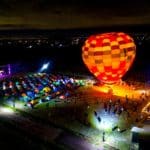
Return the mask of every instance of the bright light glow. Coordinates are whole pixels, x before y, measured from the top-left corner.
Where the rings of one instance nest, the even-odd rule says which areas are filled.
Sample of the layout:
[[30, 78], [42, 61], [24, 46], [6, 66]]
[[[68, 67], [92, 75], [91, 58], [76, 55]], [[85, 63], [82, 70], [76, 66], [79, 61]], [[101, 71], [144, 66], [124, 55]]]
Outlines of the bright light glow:
[[4, 107], [0, 107], [0, 114], [13, 114], [15, 112], [10, 108]]
[[41, 67], [40, 72], [44, 71], [44, 70], [48, 69], [48, 68], [50, 64], [49, 62], [44, 64], [43, 63], [42, 69]]
[[139, 132], [143, 132], [145, 130], [143, 128], [133, 127], [132, 127], [131, 131], [134, 132], [138, 133]]
[[114, 126], [116, 126], [116, 125], [118, 122], [118, 117], [115, 115], [111, 113], [105, 112], [105, 110], [100, 110], [99, 112], [97, 111], [98, 113], [98, 117], [99, 115], [101, 119], [100, 123], [98, 120], [96, 116], [92, 114], [89, 119], [90, 119], [90, 124], [91, 122], [92, 126], [102, 131], [111, 131]]
[[134, 132], [139, 133], [150, 134], [150, 129], [148, 124], [145, 124], [142, 128], [136, 127], [132, 127], [131, 131]]
[[142, 94], [146, 94], [146, 91], [144, 90], [139, 90], [139, 93]]
[[150, 102], [147, 104], [146, 105], [142, 110], [142, 113], [146, 114], [149, 118], [150, 116]]
[[124, 97], [128, 96], [128, 98], [135, 99], [139, 99], [139, 97], [141, 93], [141, 92], [138, 91], [140, 90], [135, 90], [132, 86], [132, 88], [127, 85], [120, 85], [115, 84], [111, 85], [107, 85], [93, 86], [94, 90], [101, 92], [110, 94], [122, 97]]
[[25, 107], [23, 103], [19, 102], [15, 102], [15, 108], [24, 109]]
[[42, 66], [42, 70], [44, 70], [48, 68], [49, 64], [50, 63], [47, 63]]

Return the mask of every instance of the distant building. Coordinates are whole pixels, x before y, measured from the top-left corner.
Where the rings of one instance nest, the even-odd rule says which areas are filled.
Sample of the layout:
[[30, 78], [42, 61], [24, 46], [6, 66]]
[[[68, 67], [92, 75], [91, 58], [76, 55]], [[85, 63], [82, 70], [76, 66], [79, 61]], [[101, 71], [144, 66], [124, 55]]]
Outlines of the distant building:
[[145, 149], [149, 146], [150, 138], [150, 121], [147, 121], [142, 128], [136, 127], [134, 127], [131, 129], [132, 133], [132, 137], [131, 142], [132, 142], [131, 146], [131, 150], [147, 150]]

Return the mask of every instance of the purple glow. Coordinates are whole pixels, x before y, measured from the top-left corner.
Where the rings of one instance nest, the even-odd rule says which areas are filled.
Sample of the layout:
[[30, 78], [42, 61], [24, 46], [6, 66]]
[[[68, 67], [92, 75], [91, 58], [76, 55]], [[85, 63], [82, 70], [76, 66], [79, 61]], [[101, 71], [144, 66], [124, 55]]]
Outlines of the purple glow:
[[5, 71], [4, 70], [0, 70], [0, 78], [3, 78], [7, 75], [5, 75]]
[[8, 65], [6, 65], [0, 66], [0, 79], [7, 77], [11, 75], [11, 67], [9, 63]]
[[11, 67], [9, 63], [8, 66], [8, 74], [11, 75]]
[[4, 75], [4, 70], [0, 70], [0, 77]]

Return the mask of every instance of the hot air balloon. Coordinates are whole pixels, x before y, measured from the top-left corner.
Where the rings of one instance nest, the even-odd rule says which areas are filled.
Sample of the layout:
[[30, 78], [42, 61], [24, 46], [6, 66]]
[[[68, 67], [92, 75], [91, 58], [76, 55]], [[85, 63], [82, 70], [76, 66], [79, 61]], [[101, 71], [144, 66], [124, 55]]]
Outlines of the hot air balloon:
[[136, 46], [134, 42], [133, 38], [126, 34], [121, 32], [109, 32], [111, 33], [106, 33], [95, 35], [90, 36], [85, 42], [82, 48], [82, 57], [83, 61], [87, 67], [90, 71], [92, 73], [97, 77], [97, 79], [104, 83], [108, 84], [112, 84], [118, 82], [129, 69], [133, 62], [136, 54]]

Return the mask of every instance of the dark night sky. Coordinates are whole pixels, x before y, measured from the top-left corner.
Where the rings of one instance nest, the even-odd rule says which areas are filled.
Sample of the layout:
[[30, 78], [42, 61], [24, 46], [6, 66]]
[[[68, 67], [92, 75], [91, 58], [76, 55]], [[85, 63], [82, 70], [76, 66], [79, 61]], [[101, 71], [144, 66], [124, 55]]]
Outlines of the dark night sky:
[[137, 25], [150, 24], [150, 5], [148, 1], [144, 0], [122, 0], [124, 1], [118, 0], [91, 0], [90, 2], [87, 0], [56, 0], [52, 1], [48, 0], [0, 0], [0, 28], [30, 28], [62, 29], [74, 28], [95, 27], [107, 26], [118, 25], [133, 25], [131, 24]]

